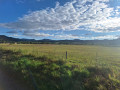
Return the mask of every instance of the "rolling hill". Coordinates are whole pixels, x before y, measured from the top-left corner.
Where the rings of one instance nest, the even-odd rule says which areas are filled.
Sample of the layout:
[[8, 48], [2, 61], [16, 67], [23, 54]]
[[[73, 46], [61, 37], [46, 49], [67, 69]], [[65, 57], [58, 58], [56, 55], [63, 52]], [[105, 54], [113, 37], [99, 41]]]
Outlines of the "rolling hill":
[[45, 39], [41, 40], [29, 39], [22, 39], [10, 37], [4, 35], [0, 35], [0, 43], [15, 43], [30, 44], [68, 44], [83, 45], [114, 45], [119, 46], [120, 44], [120, 39], [118, 38], [119, 39], [110, 40], [106, 40], [108, 39], [104, 40], [81, 40], [77, 39], [73, 40], [55, 40]]

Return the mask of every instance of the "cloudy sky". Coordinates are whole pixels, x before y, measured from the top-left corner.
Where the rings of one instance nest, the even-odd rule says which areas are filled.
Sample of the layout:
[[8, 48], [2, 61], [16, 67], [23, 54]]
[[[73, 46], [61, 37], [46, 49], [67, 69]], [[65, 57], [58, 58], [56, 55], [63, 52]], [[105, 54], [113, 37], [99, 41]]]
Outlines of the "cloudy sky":
[[12, 37], [20, 38], [37, 39], [55, 39], [53, 40], [60, 39], [80, 39], [84, 40], [103, 39], [115, 39], [119, 37], [120, 37], [120, 0], [0, 0], [0, 35], [6, 35]]

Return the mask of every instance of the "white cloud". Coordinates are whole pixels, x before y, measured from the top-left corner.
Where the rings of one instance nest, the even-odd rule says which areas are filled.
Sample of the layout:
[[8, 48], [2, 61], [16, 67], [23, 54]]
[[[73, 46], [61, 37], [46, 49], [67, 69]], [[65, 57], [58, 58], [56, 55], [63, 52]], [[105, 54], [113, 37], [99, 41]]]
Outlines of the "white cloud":
[[13, 30], [11, 31], [6, 32], [8, 33], [12, 33], [14, 34], [19, 33], [17, 31]]
[[31, 33], [30, 32], [22, 34], [25, 36], [36, 37], [44, 37], [55, 36], [53, 35], [42, 33]]
[[26, 0], [16, 0], [16, 2], [17, 4], [22, 3], [26, 2], [24, 1]]
[[[107, 39], [111, 39], [109, 40], [113, 39], [117, 39], [118, 37], [119, 36], [111, 35], [104, 35], [106, 36], [101, 36], [91, 37], [92, 40], [98, 39], [100, 40]], [[87, 39], [89, 39], [88, 37]]]
[[13, 37], [17, 37], [22, 36], [17, 34], [13, 34], [8, 36]]
[[[71, 34], [66, 34], [64, 35], [55, 35], [55, 38], [58, 39], [79, 39], [80, 37], [79, 36], [75, 36]], [[81, 36], [81, 38], [82, 38], [82, 37]]]
[[97, 40], [110, 39], [117, 39], [119, 37], [115, 35], [111, 35], [99, 36], [94, 36], [90, 37], [82, 36], [77, 36], [70, 34], [66, 34], [64, 35], [55, 35], [55, 38], [58, 39], [75, 39], [88, 40], [92, 40], [99, 39]]
[[44, 0], [35, 0], [38, 2], [42, 1]]
[[40, 1], [42, 0], [35, 0], [39, 2]]
[[[109, 7], [109, 5], [105, 2], [109, 2], [109, 0], [73, 0], [73, 1], [65, 3], [63, 6], [60, 6], [58, 2], [55, 7], [56, 8], [51, 8], [42, 10], [34, 11], [29, 14], [25, 15], [21, 18], [19, 18], [19, 20], [15, 22], [9, 23], [4, 23], [0, 24], [0, 26], [13, 29], [28, 30], [80, 30], [84, 28], [84, 30], [99, 32], [103, 32], [118, 31], [120, 30], [120, 17], [117, 17], [118, 13], [119, 15], [119, 10], [116, 10], [120, 7], [118, 7], [115, 11], [114, 8]], [[115, 18], [113, 14], [113, 12], [115, 14]]]

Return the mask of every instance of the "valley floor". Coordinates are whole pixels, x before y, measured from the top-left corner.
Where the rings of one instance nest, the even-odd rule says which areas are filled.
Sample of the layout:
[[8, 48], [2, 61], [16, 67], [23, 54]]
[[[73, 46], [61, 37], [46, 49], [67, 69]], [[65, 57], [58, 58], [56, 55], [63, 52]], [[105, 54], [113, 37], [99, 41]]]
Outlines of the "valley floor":
[[[0, 90], [31, 90], [26, 88], [27, 87], [34, 87], [39, 89], [37, 90], [120, 90], [120, 47], [113, 47], [97, 46], [77, 45], [61, 45], [39, 44], [41, 45], [35, 44], [17, 44], [19, 45], [0, 44]], [[66, 50], [67, 52], [67, 60], [66, 57]], [[32, 78], [31, 79], [30, 74], [32, 74]], [[23, 83], [21, 83], [21, 80], [23, 80]], [[11, 71], [11, 74], [8, 72]], [[25, 85], [25, 83], [27, 84], [29, 85]], [[5, 71], [7, 72], [2, 72]], [[33, 83], [34, 80], [34, 85]]]

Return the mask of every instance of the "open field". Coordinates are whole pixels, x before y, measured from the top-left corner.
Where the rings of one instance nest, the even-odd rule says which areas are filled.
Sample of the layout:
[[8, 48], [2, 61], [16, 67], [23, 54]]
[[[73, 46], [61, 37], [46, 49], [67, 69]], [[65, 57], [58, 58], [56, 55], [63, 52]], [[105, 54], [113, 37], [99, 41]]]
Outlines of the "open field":
[[[55, 90], [120, 90], [120, 47], [112, 47], [83, 45], [60, 45], [40, 44], [12, 44], [13, 45], [5, 44], [0, 44], [2, 59], [1, 57], [1, 62], [3, 66], [8, 67], [16, 71], [17, 72], [19, 71], [27, 81], [29, 78], [28, 72], [25, 68], [26, 66], [29, 67], [35, 79], [38, 88], [44, 90]], [[66, 50], [68, 54], [67, 57], [68, 57], [66, 60]], [[25, 63], [26, 61], [26, 65], [24, 65]]]

